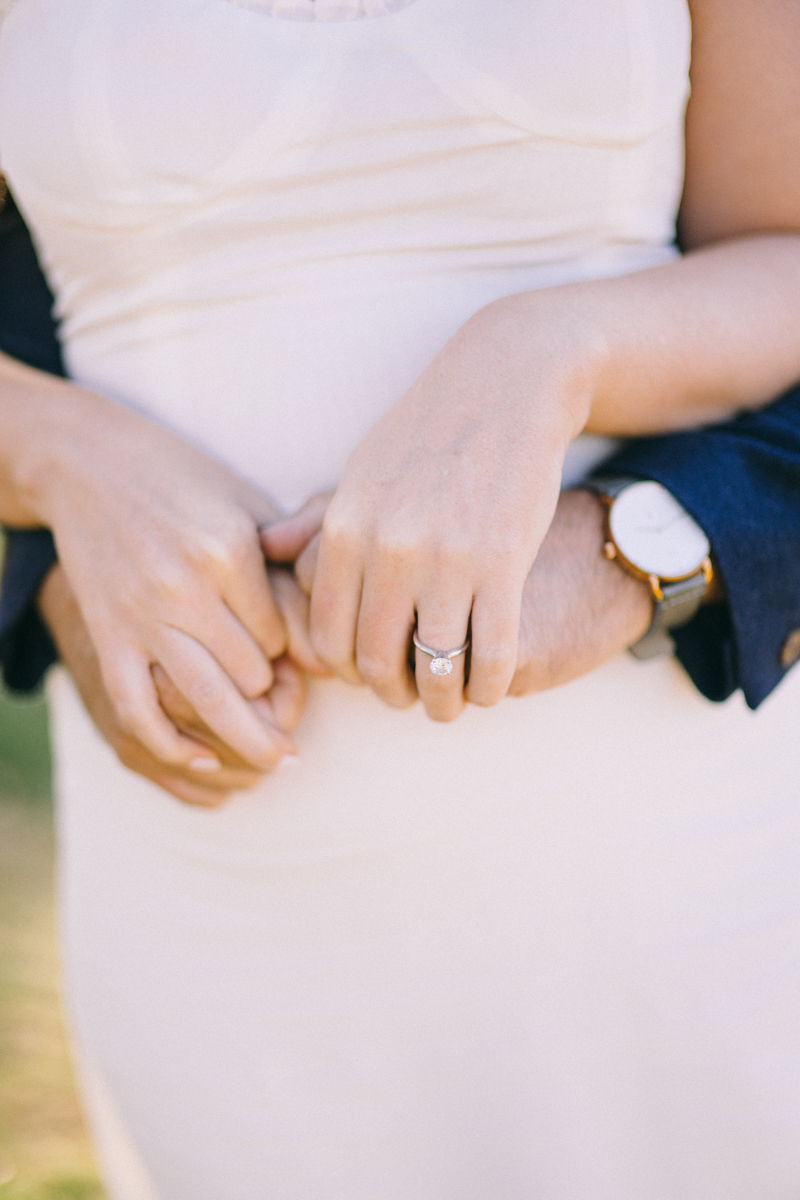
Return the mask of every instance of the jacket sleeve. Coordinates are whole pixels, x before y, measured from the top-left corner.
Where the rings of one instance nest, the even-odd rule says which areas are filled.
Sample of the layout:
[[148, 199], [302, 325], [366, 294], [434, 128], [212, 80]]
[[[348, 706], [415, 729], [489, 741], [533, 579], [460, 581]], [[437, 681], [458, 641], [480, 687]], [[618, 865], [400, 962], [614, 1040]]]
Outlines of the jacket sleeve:
[[725, 589], [727, 602], [703, 607], [692, 621], [674, 633], [678, 657], [698, 689], [711, 700], [724, 700], [740, 686], [748, 705], [754, 710], [779, 683], [800, 653], [800, 384], [766, 408], [718, 426], [629, 442], [603, 469], [653, 479], [663, 484], [699, 523], [711, 542], [713, 558]]
[[[49, 530], [7, 530], [0, 603], [0, 666], [6, 684], [16, 691], [31, 691], [39, 684], [46, 669], [57, 657], [52, 641], [35, 608], [35, 598], [44, 576], [56, 560], [55, 546]], [[0, 350], [30, 365], [57, 375], [63, 375], [64, 371], [52, 311], [52, 297], [38, 264], [32, 241], [12, 198], [9, 194], [0, 214]]]

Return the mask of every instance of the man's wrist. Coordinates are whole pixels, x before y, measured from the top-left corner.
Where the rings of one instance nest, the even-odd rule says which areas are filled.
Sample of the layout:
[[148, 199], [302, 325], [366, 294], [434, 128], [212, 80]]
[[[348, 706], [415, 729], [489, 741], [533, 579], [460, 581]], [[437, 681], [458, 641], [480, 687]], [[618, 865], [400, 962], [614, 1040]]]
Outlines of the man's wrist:
[[510, 692], [516, 696], [559, 686], [595, 669], [624, 650], [647, 630], [652, 616], [652, 599], [645, 583], [627, 575], [603, 556], [604, 528], [604, 508], [599, 500], [581, 487], [561, 492], [554, 517], [526, 583], [523, 598], [518, 668]]
[[708, 539], [700, 526], [661, 483], [632, 476], [600, 473], [582, 485], [599, 498], [605, 509], [605, 533], [604, 554], [627, 574], [648, 583], [653, 603], [652, 620], [644, 636], [630, 646], [631, 653], [642, 660], [674, 651], [674, 642], [669, 632], [689, 622], [696, 613], [714, 578]]
[[584, 524], [587, 537], [587, 550], [594, 556], [596, 586], [604, 608], [615, 610], [622, 645], [631, 645], [645, 634], [651, 622], [653, 613], [653, 597], [648, 583], [623, 570], [603, 553], [606, 540], [606, 509], [597, 495], [581, 486], [569, 493], [576, 498], [571, 502], [576, 518]]

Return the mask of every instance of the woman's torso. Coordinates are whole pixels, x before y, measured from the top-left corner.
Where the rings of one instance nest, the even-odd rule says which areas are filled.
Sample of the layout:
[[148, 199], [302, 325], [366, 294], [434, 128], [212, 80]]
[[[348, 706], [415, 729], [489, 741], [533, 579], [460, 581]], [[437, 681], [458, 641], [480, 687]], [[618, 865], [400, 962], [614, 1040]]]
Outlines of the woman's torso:
[[0, 160], [36, 233], [57, 300], [72, 375], [182, 428], [288, 504], [336, 481], [354, 444], [468, 315], [495, 297], [544, 284], [635, 269], [669, 256], [682, 177], [682, 120], [688, 85], [689, 25], [685, 2], [518, 0], [420, 0], [373, 18], [314, 22], [270, 16], [263, 0], [176, 0], [156, 6], [144, 0], [14, 0], [0, 39]]

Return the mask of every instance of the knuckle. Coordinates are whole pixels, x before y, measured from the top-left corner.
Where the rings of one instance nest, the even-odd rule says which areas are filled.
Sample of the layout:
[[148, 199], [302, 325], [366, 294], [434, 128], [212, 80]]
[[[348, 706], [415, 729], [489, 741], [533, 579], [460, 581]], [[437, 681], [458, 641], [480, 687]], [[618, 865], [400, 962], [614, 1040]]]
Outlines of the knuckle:
[[239, 672], [236, 676], [243, 694], [249, 699], [254, 699], [264, 694], [270, 686], [273, 680], [273, 671], [268, 660], [260, 654], [249, 656], [248, 661], [241, 663]]
[[345, 549], [351, 546], [360, 540], [362, 532], [361, 522], [358, 518], [357, 513], [342, 505], [333, 504], [329, 508], [323, 520], [322, 531], [325, 540], [331, 547]]
[[207, 531], [196, 549], [197, 557], [212, 567], [227, 573], [238, 570], [258, 546], [257, 532], [254, 524], [245, 513], [234, 512], [222, 519], [212, 528]]
[[472, 654], [472, 673], [479, 672], [481, 677], [491, 682], [510, 679], [516, 660], [516, 656], [510, 652], [506, 646], [502, 645], [490, 646]]
[[409, 562], [414, 556], [425, 555], [428, 548], [424, 539], [417, 537], [410, 531], [394, 528], [389, 528], [381, 531], [377, 539], [376, 552], [381, 562], [387, 567], [400, 567]]
[[190, 571], [176, 570], [162, 574], [158, 581], [158, 593], [161, 600], [168, 612], [185, 607], [187, 600], [196, 593], [197, 585], [197, 580]]
[[356, 665], [359, 673], [366, 682], [373, 686], [382, 687], [389, 687], [397, 681], [397, 670], [395, 664], [383, 657], [374, 654], [359, 652]]
[[161, 554], [143, 562], [141, 571], [137, 577], [127, 581], [127, 586], [121, 594], [122, 602], [126, 610], [139, 616], [152, 607], [154, 598], [160, 604], [172, 605], [185, 600], [186, 596], [191, 594], [196, 582], [190, 563], [184, 555], [172, 557]]
[[438, 543], [431, 551], [437, 571], [460, 576], [473, 563], [475, 547], [465, 540], [454, 539]]
[[527, 556], [524, 549], [522, 540], [511, 522], [492, 532], [488, 559], [491, 563], [492, 573], [498, 575], [516, 576], [521, 568], [521, 564]]
[[516, 656], [511, 654], [501, 645], [487, 647], [472, 659], [468, 694], [469, 702], [479, 707], [492, 707], [507, 695], [514, 679], [516, 668]]
[[320, 660], [334, 672], [345, 669], [351, 665], [350, 656], [342, 652], [341, 648], [334, 639], [329, 637], [323, 631], [311, 630], [311, 642], [313, 651]]

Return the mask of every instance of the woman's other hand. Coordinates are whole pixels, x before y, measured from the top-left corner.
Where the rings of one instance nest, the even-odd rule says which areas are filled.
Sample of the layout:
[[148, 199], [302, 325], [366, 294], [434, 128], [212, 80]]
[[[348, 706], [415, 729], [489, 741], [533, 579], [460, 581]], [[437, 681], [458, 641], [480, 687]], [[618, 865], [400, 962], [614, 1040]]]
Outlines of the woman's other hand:
[[269, 499], [211, 457], [163, 427], [97, 394], [1, 359], [4, 407], [19, 414], [19, 451], [14, 460], [13, 512], [2, 513], [9, 524], [45, 524], [53, 530], [59, 555], [96, 650], [106, 692], [117, 722], [160, 762], [183, 766], [205, 752], [196, 740], [177, 730], [159, 703], [150, 667], [157, 662], [208, 728], [252, 767], [266, 770], [295, 749], [292, 741], [254, 701], [268, 691], [274, 678], [270, 661], [284, 655], [287, 635], [283, 618], [270, 588], [258, 534], [259, 526], [279, 514]]
[[[160, 705], [175, 727], [205, 749], [196, 763], [174, 764], [161, 761], [121, 723], [105, 688], [98, 656], [63, 568], [57, 565], [50, 571], [39, 593], [39, 608], [55, 642], [61, 659], [70, 672], [94, 724], [125, 766], [148, 779], [186, 803], [207, 807], [218, 807], [232, 792], [251, 788], [263, 778], [263, 772], [255, 769], [214, 734], [157, 664], [151, 670]], [[273, 663], [274, 681], [268, 695], [249, 702], [260, 718], [290, 732], [296, 726], [302, 711], [305, 689], [302, 672], [285, 658]]]

